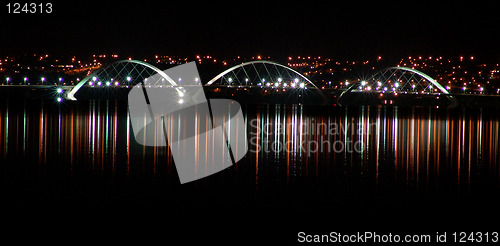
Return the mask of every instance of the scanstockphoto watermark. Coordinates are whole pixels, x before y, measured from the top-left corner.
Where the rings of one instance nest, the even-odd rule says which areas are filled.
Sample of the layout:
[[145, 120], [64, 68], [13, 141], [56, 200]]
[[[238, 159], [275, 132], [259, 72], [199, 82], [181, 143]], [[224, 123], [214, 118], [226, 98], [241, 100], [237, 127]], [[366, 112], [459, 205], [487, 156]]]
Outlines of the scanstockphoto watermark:
[[377, 130], [377, 123], [357, 123], [347, 122], [343, 123], [333, 122], [328, 123], [322, 122], [314, 122], [314, 118], [313, 120], [300, 123], [292, 122], [287, 123], [283, 122], [279, 123], [263, 123], [256, 119], [249, 120], [247, 131], [249, 135], [249, 150], [252, 154], [261, 152], [266, 153], [301, 153], [309, 155], [317, 153], [363, 153], [365, 149], [365, 144], [366, 138], [370, 136], [373, 131]]

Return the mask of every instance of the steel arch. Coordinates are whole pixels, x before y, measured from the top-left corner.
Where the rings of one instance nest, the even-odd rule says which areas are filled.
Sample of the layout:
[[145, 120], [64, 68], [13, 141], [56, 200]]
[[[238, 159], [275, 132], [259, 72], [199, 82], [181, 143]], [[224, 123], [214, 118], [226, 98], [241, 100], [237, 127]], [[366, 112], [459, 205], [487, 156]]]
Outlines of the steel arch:
[[[390, 70], [401, 70], [413, 73], [418, 75], [422, 77], [428, 81], [439, 89], [441, 93], [448, 95], [449, 93], [444, 87], [431, 77], [428, 75], [418, 70], [411, 68], [407, 67], [403, 67], [399, 66], [401, 67], [390, 67], [386, 69], [382, 70], [382, 71], [386, 72]], [[340, 94], [339, 98], [343, 97], [346, 93], [350, 93], [353, 90], [358, 87], [359, 82], [355, 83], [354, 83], [345, 90]]]
[[300, 73], [287, 66], [275, 62], [264, 60], [259, 60], [257, 61], [252, 61], [239, 64], [228, 69], [219, 74], [207, 82], [206, 86], [209, 86], [219, 79], [226, 75], [227, 74], [237, 69], [248, 65], [261, 63], [264, 64], [268, 64], [278, 66], [286, 69], [296, 74], [306, 81], [311, 84], [317, 89], [319, 89], [315, 84], [306, 77]]
[[406, 67], [391, 67], [385, 70], [389, 70], [393, 69], [406, 71], [414, 73], [424, 78], [434, 85], [435, 86], [444, 94], [449, 94], [449, 93], [444, 87], [431, 77], [428, 75], [418, 70], [412, 68]]
[[100, 71], [107, 68], [119, 63], [132, 63], [144, 66], [151, 69], [162, 76], [164, 78], [173, 86], [177, 86], [177, 83], [176, 83], [166, 74], [163, 71], [156, 67], [148, 63], [142, 61], [136, 60], [121, 60], [108, 64], [106, 67], [96, 70], [79, 82], [72, 90], [67, 93], [66, 98], [70, 100], [76, 101], [77, 100], [74, 96], [78, 91], [84, 85], [95, 75]]

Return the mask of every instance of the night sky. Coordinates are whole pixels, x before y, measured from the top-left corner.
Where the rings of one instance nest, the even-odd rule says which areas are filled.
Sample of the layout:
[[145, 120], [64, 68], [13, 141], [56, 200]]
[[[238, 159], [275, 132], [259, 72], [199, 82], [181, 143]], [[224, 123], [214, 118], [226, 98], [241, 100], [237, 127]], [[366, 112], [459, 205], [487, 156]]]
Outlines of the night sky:
[[274, 56], [303, 55], [316, 55], [335, 57], [370, 57], [378, 55], [398, 56], [415, 55], [471, 55], [495, 59], [500, 57], [500, 19], [499, 4], [493, 1], [480, 3], [473, 1], [467, 4], [463, 1], [442, 3], [416, 1], [412, 2], [381, 2], [353, 1], [329, 3], [307, 1], [293, 2], [266, 2], [256, 1], [215, 3], [211, 1], [185, 1], [178, 3], [168, 1], [164, 3], [139, 1], [119, 3], [85, 2], [69, 2], [54, 2], [54, 12], [50, 14], [8, 14], [4, 3], [1, 9], [0, 20], [0, 55], [15, 55], [37, 52], [67, 55], [84, 55], [96, 53], [117, 53], [123, 55], [145, 56], [155, 54], [191, 55], [198, 54], [229, 55], [251, 55], [260, 54]]

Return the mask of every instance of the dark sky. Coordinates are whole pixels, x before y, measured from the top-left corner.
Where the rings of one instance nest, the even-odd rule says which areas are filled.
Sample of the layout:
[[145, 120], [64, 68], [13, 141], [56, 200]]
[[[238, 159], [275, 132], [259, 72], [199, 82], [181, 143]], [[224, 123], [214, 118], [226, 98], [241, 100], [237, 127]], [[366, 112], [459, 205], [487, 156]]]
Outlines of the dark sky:
[[435, 1], [391, 2], [365, 1], [325, 2], [302, 1], [298, 2], [238, 1], [220, 3], [193, 1], [164, 1], [164, 3], [140, 1], [124, 1], [118, 4], [114, 1], [107, 3], [90, 1], [80, 2], [54, 2], [53, 14], [7, 14], [6, 5], [2, 6], [0, 16], [0, 54], [17, 54], [39, 52], [70, 54], [91, 54], [97, 52], [116, 52], [123, 55], [150, 55], [155, 53], [184, 55], [203, 54], [230, 55], [248, 55], [261, 54], [275, 56], [300, 55], [312, 55], [352, 57], [368, 57], [376, 55], [387, 55], [400, 56], [421, 54], [444, 55], [473, 55], [489, 57], [500, 57], [500, 3], [471, 1], [439, 2]]

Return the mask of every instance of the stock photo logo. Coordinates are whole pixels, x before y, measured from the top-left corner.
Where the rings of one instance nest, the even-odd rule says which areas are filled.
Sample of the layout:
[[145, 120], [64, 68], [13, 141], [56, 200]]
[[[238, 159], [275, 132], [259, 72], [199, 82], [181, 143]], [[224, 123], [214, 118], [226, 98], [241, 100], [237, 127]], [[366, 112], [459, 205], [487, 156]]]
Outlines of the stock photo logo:
[[167, 146], [167, 142], [170, 148], [179, 177], [182, 184], [200, 179], [221, 171], [237, 162], [244, 157], [248, 150], [245, 125], [240, 104], [234, 100], [226, 99], [206, 99], [196, 65], [194, 61], [165, 70], [150, 77], [135, 86], [128, 94], [129, 109], [132, 128], [135, 139], [139, 144], [146, 146]]

